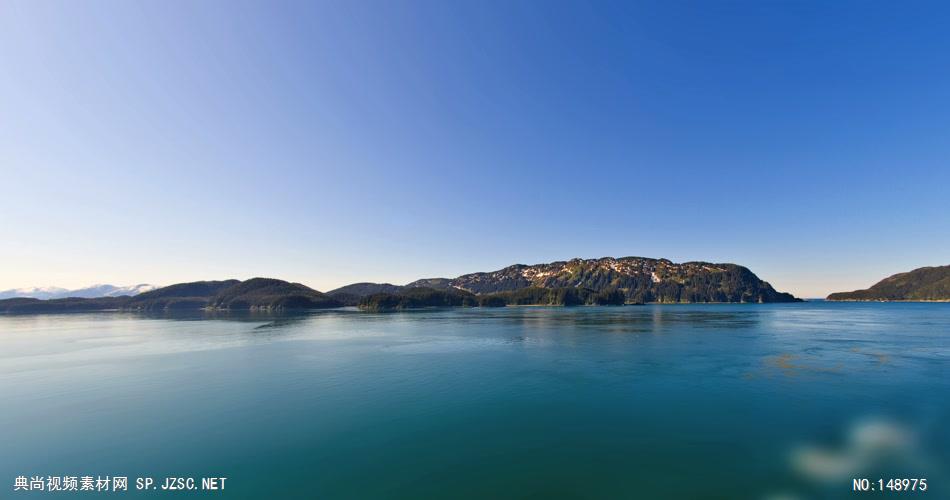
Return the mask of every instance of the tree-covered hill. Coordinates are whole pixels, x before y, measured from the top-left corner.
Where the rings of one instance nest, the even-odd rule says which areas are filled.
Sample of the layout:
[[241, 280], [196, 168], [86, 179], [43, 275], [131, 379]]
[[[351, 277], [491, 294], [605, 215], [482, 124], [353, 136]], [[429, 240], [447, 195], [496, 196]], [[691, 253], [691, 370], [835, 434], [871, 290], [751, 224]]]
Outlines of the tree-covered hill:
[[304, 285], [270, 278], [253, 278], [226, 288], [217, 293], [209, 302], [208, 307], [212, 309], [243, 310], [252, 309], [256, 310], [311, 309], [341, 307], [342, 303]]
[[347, 306], [357, 306], [362, 298], [371, 295], [381, 293], [397, 293], [406, 287], [384, 283], [377, 283], [363, 282], [344, 286], [327, 292], [326, 295], [342, 303]]
[[950, 301], [950, 265], [935, 267], [925, 267], [906, 272], [893, 275], [879, 282], [868, 289], [834, 293], [828, 296], [826, 300], [839, 301]]
[[790, 294], [778, 292], [748, 269], [734, 264], [719, 264], [703, 262], [674, 263], [668, 260], [638, 257], [606, 258], [596, 259], [575, 259], [535, 265], [516, 264], [496, 271], [467, 274], [447, 281], [441, 279], [429, 280], [439, 285], [432, 288], [446, 287], [464, 290], [477, 294], [485, 294], [514, 291], [529, 288], [555, 289], [568, 288], [584, 288], [595, 292], [620, 291], [628, 303], [757, 302], [790, 302], [798, 300]]
[[220, 281], [201, 281], [176, 284], [160, 288], [134, 296], [125, 307], [129, 309], [151, 311], [200, 309], [206, 307], [213, 297], [224, 290], [239, 284], [239, 280], [232, 279]]
[[399, 294], [403, 289], [426, 288], [440, 290], [463, 290], [479, 296], [530, 289], [584, 289], [596, 293], [611, 293], [614, 300], [618, 294], [622, 295], [625, 303], [737, 303], [760, 302], [792, 302], [800, 300], [790, 294], [776, 291], [770, 284], [760, 279], [747, 268], [735, 264], [699, 262], [674, 263], [668, 260], [638, 257], [606, 258], [596, 259], [575, 259], [535, 265], [516, 264], [496, 271], [472, 273], [453, 278], [431, 278], [418, 280], [401, 287], [386, 284], [360, 283], [334, 290], [331, 295], [349, 305], [357, 304], [360, 299], [378, 293]]

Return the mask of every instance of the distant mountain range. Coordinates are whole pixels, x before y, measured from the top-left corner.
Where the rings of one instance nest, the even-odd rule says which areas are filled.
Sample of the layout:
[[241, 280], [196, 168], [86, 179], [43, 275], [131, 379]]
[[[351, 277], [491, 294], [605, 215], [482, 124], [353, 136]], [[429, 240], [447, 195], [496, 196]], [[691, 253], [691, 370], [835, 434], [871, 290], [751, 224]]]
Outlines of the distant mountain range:
[[255, 278], [247, 280], [203, 281], [177, 284], [156, 289], [133, 296], [86, 298], [73, 297], [43, 300], [32, 298], [13, 298], [0, 301], [0, 313], [30, 313], [117, 310], [142, 311], [199, 310], [265, 310], [310, 309], [341, 307], [342, 303], [301, 284], [266, 278]]
[[132, 296], [155, 289], [157, 285], [143, 284], [128, 286], [119, 286], [107, 284], [99, 284], [79, 289], [69, 289], [54, 287], [11, 289], [0, 291], [0, 299], [5, 299], [17, 297], [43, 299], [57, 299], [71, 297], [91, 298], [106, 297], [114, 297], [126, 295]]
[[[678, 303], [755, 303], [800, 301], [790, 294], [779, 292], [746, 268], [735, 264], [699, 262], [675, 263], [669, 260], [638, 257], [579, 259], [532, 265], [515, 264], [495, 271], [472, 273], [453, 278], [432, 278], [417, 280], [405, 285], [366, 282], [351, 284], [323, 294], [302, 284], [267, 278], [182, 283], [159, 288], [145, 284], [126, 287], [99, 285], [73, 290], [58, 288], [13, 289], [0, 292], [0, 313], [31, 313], [118, 310], [146, 311], [195, 310], [269, 310], [318, 309], [353, 306], [376, 311], [425, 307], [539, 305]], [[950, 301], [950, 266], [922, 268], [888, 277], [868, 289], [830, 294], [827, 299], [833, 301]]]
[[353, 285], [330, 291], [327, 295], [352, 304], [354, 295], [363, 297], [378, 293], [397, 293], [401, 290], [422, 287], [444, 290], [453, 289], [480, 295], [517, 291], [533, 288], [550, 290], [568, 288], [586, 289], [595, 293], [613, 292], [622, 294], [626, 303], [767, 302], [790, 302], [800, 300], [787, 293], [778, 292], [748, 269], [734, 264], [718, 264], [703, 262], [674, 263], [668, 260], [638, 257], [606, 258], [595, 259], [575, 259], [535, 265], [516, 264], [496, 271], [467, 274], [454, 278], [433, 278], [414, 281], [402, 287], [386, 284], [361, 283], [355, 290]]
[[668, 260], [637, 257], [607, 258], [580, 259], [533, 265], [516, 264], [496, 271], [468, 274], [454, 278], [435, 278], [418, 280], [403, 286], [381, 283], [357, 283], [339, 288], [325, 294], [301, 284], [266, 278], [182, 283], [137, 293], [141, 288], [98, 287], [103, 293], [86, 292], [87, 296], [73, 295], [77, 291], [66, 291], [67, 297], [50, 295], [46, 301], [36, 297], [22, 297], [0, 300], [0, 312], [60, 312], [116, 309], [154, 311], [183, 310], [266, 310], [315, 309], [357, 305], [366, 310], [383, 310], [438, 306], [474, 306], [618, 304], [667, 303], [755, 303], [800, 301], [790, 294], [776, 291], [747, 268], [733, 264], [698, 262], [674, 263]]
[[868, 289], [834, 293], [828, 296], [826, 300], [837, 301], [950, 301], [950, 265], [935, 267], [923, 267], [907, 272], [893, 275], [877, 283]]

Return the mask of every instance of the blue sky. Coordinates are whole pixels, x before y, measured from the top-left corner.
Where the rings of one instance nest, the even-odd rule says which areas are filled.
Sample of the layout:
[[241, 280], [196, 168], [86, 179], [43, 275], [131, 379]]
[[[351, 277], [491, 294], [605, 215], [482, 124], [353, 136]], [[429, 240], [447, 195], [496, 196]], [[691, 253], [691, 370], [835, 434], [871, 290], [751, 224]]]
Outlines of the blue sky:
[[741, 263], [782, 290], [809, 297], [870, 285], [886, 275], [926, 265], [950, 264], [950, 30], [950, 8], [939, 2], [579, 2], [8, 2], [0, 7], [0, 287], [150, 283], [265, 276], [296, 280], [322, 290], [357, 281], [404, 281], [570, 258], [632, 255]]

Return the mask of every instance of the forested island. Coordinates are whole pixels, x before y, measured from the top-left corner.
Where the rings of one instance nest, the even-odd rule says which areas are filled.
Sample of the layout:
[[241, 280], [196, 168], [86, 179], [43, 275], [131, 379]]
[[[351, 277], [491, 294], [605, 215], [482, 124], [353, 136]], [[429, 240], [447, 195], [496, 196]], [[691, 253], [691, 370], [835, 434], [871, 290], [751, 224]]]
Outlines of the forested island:
[[835, 301], [950, 301], [950, 265], [934, 267], [923, 267], [908, 272], [896, 274], [884, 279], [867, 289], [845, 292], [834, 293], [828, 296], [826, 300]]
[[74, 297], [58, 299], [13, 298], [0, 301], [0, 313], [31, 313], [114, 310], [139, 311], [210, 310], [225, 311], [262, 310], [304, 310], [355, 306], [368, 311], [379, 311], [435, 307], [499, 307], [521, 305], [571, 306], [578, 305], [612, 305], [658, 303], [755, 303], [800, 301], [790, 294], [777, 291], [746, 268], [738, 265], [700, 262], [674, 263], [668, 260], [637, 257], [578, 259], [535, 265], [516, 264], [497, 271], [468, 274], [453, 278], [428, 278], [401, 285], [362, 282], [323, 293], [302, 284], [267, 278], [182, 283], [159, 288], [132, 296], [85, 298]]
[[[387, 307], [406, 308], [419, 301], [415, 297], [407, 296], [407, 291], [418, 288], [451, 292], [453, 296], [444, 299], [480, 305], [570, 305], [599, 304], [792, 302], [800, 300], [790, 294], [775, 291], [767, 282], [761, 280], [747, 268], [733, 264], [718, 264], [703, 262], [674, 263], [668, 260], [638, 257], [606, 258], [596, 259], [575, 259], [535, 265], [516, 264], [496, 271], [467, 274], [454, 278], [433, 278], [418, 280], [401, 287], [389, 284], [358, 283], [327, 292], [329, 296], [348, 304], [374, 310]], [[464, 291], [472, 296], [454, 297]]]

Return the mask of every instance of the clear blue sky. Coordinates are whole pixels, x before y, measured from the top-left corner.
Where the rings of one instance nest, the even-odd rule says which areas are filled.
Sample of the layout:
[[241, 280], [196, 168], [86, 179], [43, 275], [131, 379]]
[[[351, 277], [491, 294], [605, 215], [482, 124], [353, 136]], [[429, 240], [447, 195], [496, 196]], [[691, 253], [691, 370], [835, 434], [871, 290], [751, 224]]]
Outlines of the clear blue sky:
[[950, 7], [945, 2], [623, 2], [615, 3], [390, 1], [368, 2], [61, 2], [6, 1], [0, 9], [0, 287], [150, 283], [267, 275], [302, 282], [322, 290], [357, 281], [404, 281], [569, 258], [632, 255], [741, 263], [782, 290], [809, 297], [868, 285], [889, 274], [925, 265], [950, 264]]

